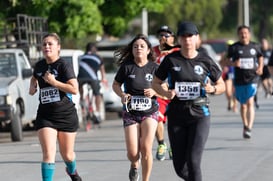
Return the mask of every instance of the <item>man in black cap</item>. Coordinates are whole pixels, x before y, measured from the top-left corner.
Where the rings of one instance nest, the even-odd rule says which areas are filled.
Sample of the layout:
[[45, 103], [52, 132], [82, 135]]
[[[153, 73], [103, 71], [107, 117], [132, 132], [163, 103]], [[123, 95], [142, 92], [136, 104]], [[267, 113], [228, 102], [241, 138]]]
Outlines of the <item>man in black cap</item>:
[[174, 39], [175, 41], [174, 33], [167, 25], [163, 25], [157, 30], [157, 34], [159, 41], [159, 45], [155, 46], [154, 49], [156, 56], [161, 56], [159, 55], [163, 52], [161, 51], [167, 51], [172, 47], [174, 46]]
[[[171, 52], [179, 50], [179, 48], [175, 48], [174, 46], [174, 42], [175, 36], [174, 38], [174, 33], [167, 25], [163, 25], [158, 29], [157, 33], [159, 40], [159, 45], [158, 45], [153, 48], [155, 53], [157, 57], [156, 61], [159, 65], [161, 62], [167, 54], [171, 53]], [[167, 118], [165, 114], [167, 105], [168, 105], [169, 101], [163, 98], [158, 97], [159, 108], [158, 125], [156, 132], [156, 137], [158, 144], [156, 155], [156, 159], [161, 161], [165, 160], [165, 156], [167, 149], [168, 151], [167, 145], [164, 140], [164, 125], [166, 122]], [[169, 150], [169, 154], [170, 160], [172, 157], [172, 153], [170, 149]], [[167, 88], [167, 84], [165, 84], [166, 89]]]
[[[210, 123], [210, 115], [208, 94], [222, 94], [225, 90], [225, 85], [222, 76], [222, 72], [219, 66], [205, 53], [199, 52], [196, 50], [199, 33], [196, 25], [191, 22], [183, 22], [178, 26], [177, 36], [181, 49], [166, 56], [155, 73], [155, 74], [152, 84], [153, 89], [159, 94], [169, 99], [170, 100], [166, 114], [168, 118], [168, 134], [173, 156], [173, 165], [178, 176], [187, 181], [202, 181], [201, 164], [202, 156], [209, 133]], [[164, 89], [162, 86], [165, 82], [167, 78], [169, 85], [168, 89]]]

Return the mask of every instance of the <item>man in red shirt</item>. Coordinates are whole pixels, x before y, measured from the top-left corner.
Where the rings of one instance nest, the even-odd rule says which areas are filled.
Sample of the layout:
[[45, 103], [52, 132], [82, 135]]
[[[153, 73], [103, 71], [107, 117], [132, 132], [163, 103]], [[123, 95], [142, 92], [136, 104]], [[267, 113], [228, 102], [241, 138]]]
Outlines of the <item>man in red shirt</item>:
[[[174, 46], [175, 37], [173, 32], [168, 26], [164, 25], [162, 26], [161, 26], [157, 32], [157, 33], [159, 40], [159, 45], [158, 45], [153, 48], [155, 53], [156, 53], [157, 58], [156, 60], [159, 65], [167, 54], [168, 55], [169, 54], [180, 49], [179, 47]], [[167, 99], [158, 97], [157, 100], [159, 104], [159, 108], [158, 125], [156, 132], [156, 137], [158, 144], [156, 155], [156, 158], [161, 161], [165, 160], [165, 156], [167, 149], [167, 145], [164, 140], [164, 123], [166, 123], [167, 118], [165, 114], [167, 106], [170, 101]], [[170, 159], [172, 158], [172, 154], [171, 149], [169, 149], [169, 153]], [[168, 86], [166, 81], [165, 87], [166, 85], [166, 89], [168, 89]]]

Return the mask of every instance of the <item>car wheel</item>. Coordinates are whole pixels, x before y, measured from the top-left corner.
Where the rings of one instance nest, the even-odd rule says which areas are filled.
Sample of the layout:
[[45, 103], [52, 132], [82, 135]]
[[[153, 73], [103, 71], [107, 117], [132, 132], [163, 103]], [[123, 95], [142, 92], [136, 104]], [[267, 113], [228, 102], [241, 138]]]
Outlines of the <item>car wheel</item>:
[[21, 141], [23, 140], [23, 136], [22, 121], [20, 116], [21, 112], [20, 106], [17, 104], [16, 106], [16, 110], [14, 112], [12, 116], [11, 123], [11, 140], [14, 141]]

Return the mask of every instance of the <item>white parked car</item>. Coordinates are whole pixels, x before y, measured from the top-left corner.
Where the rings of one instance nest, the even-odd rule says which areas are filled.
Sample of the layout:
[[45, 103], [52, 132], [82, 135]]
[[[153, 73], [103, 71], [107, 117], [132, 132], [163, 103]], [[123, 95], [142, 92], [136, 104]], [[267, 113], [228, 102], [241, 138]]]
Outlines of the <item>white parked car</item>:
[[106, 87], [105, 86], [103, 95], [105, 104], [106, 111], [111, 112], [117, 112], [120, 117], [121, 115], [122, 109], [123, 105], [122, 105], [120, 97], [116, 95], [112, 88], [112, 84], [114, 80], [115, 75], [118, 69], [118, 65], [115, 63], [113, 53], [114, 55], [114, 51], [99, 51], [98, 54], [103, 58], [105, 67], [106, 74], [106, 78], [108, 82], [108, 87]]
[[[68, 61], [72, 62], [75, 74], [77, 76], [79, 72], [79, 56], [83, 55], [85, 53], [81, 50], [71, 49], [62, 49], [60, 53], [60, 57]], [[76, 95], [72, 95], [72, 99], [75, 104], [75, 108], [76, 107], [79, 119], [79, 122], [82, 123], [82, 113], [80, 105], [80, 95], [79, 93]]]
[[72, 62], [75, 74], [76, 75], [78, 75], [79, 71], [79, 57], [85, 53], [81, 50], [75, 49], [62, 49], [60, 53], [60, 56], [64, 59], [68, 61]]
[[[77, 49], [62, 49], [60, 53], [60, 57], [68, 61], [72, 62], [75, 74], [77, 76], [79, 72], [79, 57], [85, 53], [81, 50]], [[80, 94], [78, 93], [77, 95], [73, 95], [72, 98], [72, 99], [75, 104], [77, 110], [80, 123], [82, 123], [82, 110], [80, 104]], [[100, 107], [100, 114], [101, 120], [105, 120], [106, 116], [105, 109], [105, 105], [103, 101]], [[104, 88], [103, 86], [100, 87], [102, 87], [101, 92], [103, 96]], [[88, 88], [85, 86], [83, 87], [87, 89]], [[94, 107], [94, 102], [93, 105]], [[89, 90], [85, 90], [87, 91]]]

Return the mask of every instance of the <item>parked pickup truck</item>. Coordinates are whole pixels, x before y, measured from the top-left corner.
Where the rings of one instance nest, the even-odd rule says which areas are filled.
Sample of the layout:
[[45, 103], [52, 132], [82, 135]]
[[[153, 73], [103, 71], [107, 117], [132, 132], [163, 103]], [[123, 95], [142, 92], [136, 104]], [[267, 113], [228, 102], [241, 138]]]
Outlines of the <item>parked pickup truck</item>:
[[30, 80], [33, 71], [29, 61], [25, 54], [23, 50], [19, 49], [0, 49], [0, 120], [1, 124], [0, 125], [1, 129], [5, 130], [9, 130], [11, 133], [11, 141], [23, 141], [23, 129], [25, 126], [32, 125], [35, 119], [39, 101], [38, 100], [38, 92], [34, 96], [28, 95]]

